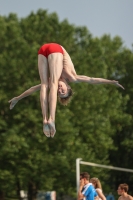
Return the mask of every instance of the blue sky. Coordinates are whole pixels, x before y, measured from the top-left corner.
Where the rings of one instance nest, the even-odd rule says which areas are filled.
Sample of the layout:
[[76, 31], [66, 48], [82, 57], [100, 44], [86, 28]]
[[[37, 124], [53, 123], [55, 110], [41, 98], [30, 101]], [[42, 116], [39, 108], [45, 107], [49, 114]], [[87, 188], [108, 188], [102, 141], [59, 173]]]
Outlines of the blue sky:
[[69, 0], [71, 1], [63, 0], [7, 0], [0, 0], [0, 15], [7, 15], [12, 12], [17, 14], [19, 18], [28, 16], [32, 10], [35, 12], [39, 9], [47, 9], [49, 13], [56, 12], [60, 20], [68, 19], [69, 23], [78, 26], [86, 26], [92, 34], [94, 36], [100, 37], [104, 34], [109, 34], [113, 37], [117, 35], [121, 37], [123, 41], [125, 46], [133, 50], [132, 43], [133, 45], [133, 0]]

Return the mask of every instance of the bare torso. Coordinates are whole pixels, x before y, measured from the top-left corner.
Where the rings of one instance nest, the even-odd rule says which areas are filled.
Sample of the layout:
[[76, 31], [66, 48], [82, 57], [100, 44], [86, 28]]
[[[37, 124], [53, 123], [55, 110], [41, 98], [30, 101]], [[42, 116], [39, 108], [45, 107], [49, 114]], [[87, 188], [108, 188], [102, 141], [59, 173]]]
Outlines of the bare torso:
[[127, 194], [125, 195], [120, 196], [118, 200], [133, 200], [133, 197], [130, 195]]
[[62, 47], [64, 53], [63, 56], [63, 70], [61, 76], [61, 78], [63, 78], [70, 82], [72, 82], [76, 74], [76, 71], [75, 71], [73, 63], [69, 55], [66, 50]]

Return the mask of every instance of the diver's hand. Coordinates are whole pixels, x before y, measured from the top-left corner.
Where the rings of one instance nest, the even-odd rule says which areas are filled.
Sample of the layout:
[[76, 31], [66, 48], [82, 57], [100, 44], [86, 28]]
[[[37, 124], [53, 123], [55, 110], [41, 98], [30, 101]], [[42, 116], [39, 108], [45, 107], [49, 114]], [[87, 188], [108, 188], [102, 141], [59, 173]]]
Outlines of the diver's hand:
[[120, 82], [113, 80], [113, 84], [117, 86], [123, 88], [121, 89], [126, 89], [120, 84], [118, 83]]
[[15, 97], [8, 101], [10, 104], [10, 110], [14, 108], [14, 107], [17, 103], [18, 101], [16, 97]]

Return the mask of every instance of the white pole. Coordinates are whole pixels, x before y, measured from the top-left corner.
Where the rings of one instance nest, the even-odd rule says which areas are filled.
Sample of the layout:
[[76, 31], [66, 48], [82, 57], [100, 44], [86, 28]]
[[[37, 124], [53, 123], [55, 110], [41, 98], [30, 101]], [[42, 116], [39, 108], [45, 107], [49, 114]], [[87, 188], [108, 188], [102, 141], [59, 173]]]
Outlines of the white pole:
[[110, 166], [98, 164], [89, 162], [81, 161], [80, 164], [92, 166], [96, 167], [107, 168], [108, 169], [122, 171], [129, 172], [133, 173], [133, 169], [122, 168], [118, 167]]
[[77, 192], [77, 196], [78, 194], [79, 187], [80, 175], [80, 161], [83, 159], [81, 158], [77, 158], [76, 161], [76, 178]]

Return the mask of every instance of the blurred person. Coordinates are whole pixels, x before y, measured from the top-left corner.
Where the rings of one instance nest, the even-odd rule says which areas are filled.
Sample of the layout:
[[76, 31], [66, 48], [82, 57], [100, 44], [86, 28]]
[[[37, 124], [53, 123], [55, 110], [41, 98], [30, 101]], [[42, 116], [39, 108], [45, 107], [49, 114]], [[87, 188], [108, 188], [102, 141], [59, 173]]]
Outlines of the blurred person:
[[90, 175], [86, 172], [82, 172], [80, 175], [80, 185], [78, 193], [78, 200], [80, 200], [86, 198], [86, 200], [93, 200], [98, 197], [97, 193], [95, 189], [92, 184], [91, 182], [90, 184]]
[[48, 137], [54, 137], [56, 131], [55, 126], [55, 114], [56, 110], [57, 96], [60, 103], [64, 105], [67, 105], [71, 98], [73, 93], [69, 83], [73, 82], [76, 83], [80, 82], [84, 82], [92, 84], [112, 84], [120, 87], [124, 90], [123, 86], [118, 83], [118, 81], [99, 78], [95, 78], [82, 75], [77, 75], [74, 66], [70, 57], [66, 50], [60, 45], [56, 43], [50, 43], [42, 45], [38, 52], [38, 69], [40, 77], [41, 83], [41, 84], [34, 86], [27, 90], [19, 96], [14, 98], [9, 101], [10, 105], [10, 109], [12, 109], [19, 100], [29, 95], [38, 90], [40, 90], [40, 100], [43, 118], [43, 130], [44, 134]]
[[119, 196], [120, 194], [121, 196], [117, 199], [120, 200], [133, 200], [133, 197], [130, 195], [128, 193], [129, 186], [125, 183], [119, 185], [117, 191]]
[[100, 180], [97, 178], [94, 177], [90, 179], [90, 181], [93, 185], [97, 193], [99, 198], [97, 199], [102, 200], [106, 200], [106, 198], [103, 193], [102, 190], [102, 188]]

